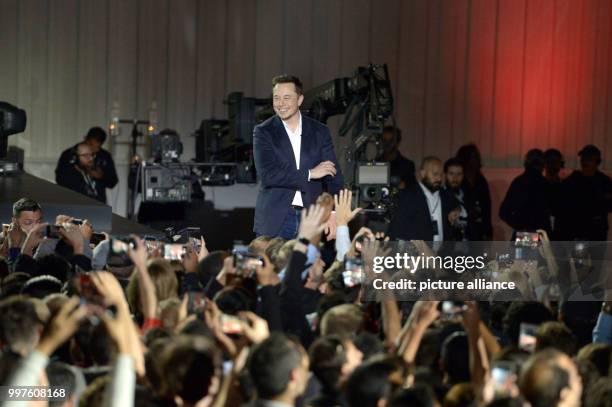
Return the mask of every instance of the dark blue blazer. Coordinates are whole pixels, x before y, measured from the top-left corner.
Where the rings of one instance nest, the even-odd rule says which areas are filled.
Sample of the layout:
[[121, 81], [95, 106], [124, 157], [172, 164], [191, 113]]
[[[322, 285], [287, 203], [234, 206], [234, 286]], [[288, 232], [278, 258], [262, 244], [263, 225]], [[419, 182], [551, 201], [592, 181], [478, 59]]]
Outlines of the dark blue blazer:
[[[343, 186], [343, 178], [335, 154], [330, 133], [327, 126], [302, 114], [302, 132], [299, 171], [296, 167], [292, 146], [281, 119], [275, 116], [265, 121], [254, 128], [254, 154], [255, 164], [261, 185], [257, 200], [253, 231], [259, 235], [277, 236], [280, 232], [284, 220], [290, 208], [296, 191], [301, 191], [304, 207], [307, 208], [316, 201], [317, 197], [325, 191], [335, 195]], [[322, 179], [308, 181], [308, 171], [323, 161], [331, 161], [335, 163], [337, 172], [335, 177], [327, 176]]]

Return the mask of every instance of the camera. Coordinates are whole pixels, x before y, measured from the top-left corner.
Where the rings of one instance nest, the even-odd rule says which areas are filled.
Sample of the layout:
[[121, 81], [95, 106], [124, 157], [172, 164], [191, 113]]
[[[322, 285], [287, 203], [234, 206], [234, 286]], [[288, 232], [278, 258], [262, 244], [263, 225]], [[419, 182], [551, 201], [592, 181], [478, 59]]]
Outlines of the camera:
[[110, 245], [110, 255], [122, 255], [127, 253], [130, 248], [134, 250], [136, 243], [133, 238], [124, 239], [116, 238], [112, 238]]
[[238, 276], [248, 278], [253, 277], [255, 274], [258, 266], [263, 267], [264, 265], [264, 261], [263, 257], [249, 253], [242, 245], [235, 245], [233, 251], [233, 264], [235, 269]]
[[58, 225], [47, 225], [46, 228], [45, 233], [45, 237], [55, 239], [59, 239], [62, 237], [60, 233], [60, 229], [63, 229], [63, 227]]
[[177, 260], [181, 260], [186, 251], [183, 244], [164, 244], [164, 259], [171, 261]]
[[344, 286], [350, 288], [359, 285], [363, 284], [365, 281], [365, 274], [363, 268], [363, 260], [359, 258], [346, 258], [344, 265], [344, 270], [342, 273], [342, 277]]

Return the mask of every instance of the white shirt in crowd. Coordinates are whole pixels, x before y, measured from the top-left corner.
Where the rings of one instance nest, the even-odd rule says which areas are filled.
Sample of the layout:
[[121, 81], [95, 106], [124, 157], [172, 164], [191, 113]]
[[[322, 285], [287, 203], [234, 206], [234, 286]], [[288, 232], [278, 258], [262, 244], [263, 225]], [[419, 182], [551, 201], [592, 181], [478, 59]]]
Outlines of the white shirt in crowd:
[[442, 242], [444, 237], [443, 234], [442, 211], [442, 207], [440, 193], [439, 191], [432, 193], [423, 183], [419, 181], [419, 184], [425, 195], [430, 215], [432, 222], [432, 229], [434, 220], [437, 224], [437, 228], [438, 234], [433, 236], [433, 242]]
[[[291, 131], [291, 130], [285, 121], [282, 121], [291, 144], [294, 154], [296, 163], [296, 167], [299, 171], [300, 167], [301, 138], [302, 134], [302, 121], [301, 114], [298, 110], [298, 114], [299, 120], [298, 125], [295, 131]], [[291, 205], [303, 207], [303, 202], [301, 193], [298, 189], [295, 194]]]

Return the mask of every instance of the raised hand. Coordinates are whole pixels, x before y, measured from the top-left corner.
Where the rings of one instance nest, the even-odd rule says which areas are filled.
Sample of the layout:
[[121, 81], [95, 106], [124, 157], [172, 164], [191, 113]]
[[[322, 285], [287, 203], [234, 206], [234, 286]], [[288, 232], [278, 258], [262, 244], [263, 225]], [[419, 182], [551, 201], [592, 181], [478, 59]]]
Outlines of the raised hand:
[[298, 236], [301, 238], [305, 238], [311, 241], [317, 237], [322, 233], [325, 228], [326, 224], [321, 222], [323, 218], [324, 212], [324, 208], [319, 205], [313, 205], [307, 210], [302, 210], [302, 216], [299, 228]]
[[351, 210], [352, 204], [352, 190], [344, 189], [340, 191], [338, 195], [334, 195], [335, 208], [336, 212], [336, 226], [345, 226], [360, 212], [362, 208], [356, 208], [353, 210]]

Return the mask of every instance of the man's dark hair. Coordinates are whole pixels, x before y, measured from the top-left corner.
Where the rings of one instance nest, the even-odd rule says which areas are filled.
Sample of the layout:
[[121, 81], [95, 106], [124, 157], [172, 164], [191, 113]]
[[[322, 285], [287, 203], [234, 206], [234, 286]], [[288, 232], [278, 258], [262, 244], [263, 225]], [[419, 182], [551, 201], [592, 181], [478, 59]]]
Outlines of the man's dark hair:
[[341, 337], [337, 335], [329, 335], [318, 338], [311, 346], [309, 350], [310, 366], [314, 374], [321, 384], [324, 392], [336, 392], [342, 372], [342, 367], [347, 361], [346, 349]]
[[348, 402], [351, 407], [376, 407], [379, 400], [388, 398], [392, 390], [391, 384], [389, 380], [389, 375], [396, 370], [396, 366], [391, 361], [383, 359], [384, 360], [373, 360], [360, 365], [354, 371], [349, 378], [345, 389]]
[[544, 152], [544, 157], [546, 162], [553, 159], [562, 159], [563, 157], [561, 151], [557, 149], [553, 148], [550, 148], [545, 151]]
[[225, 251], [212, 251], [203, 259], [198, 263], [197, 274], [202, 287], [206, 287], [210, 280], [215, 278], [219, 273], [223, 267], [224, 260], [229, 256], [229, 253]]
[[393, 396], [389, 404], [390, 407], [402, 407], [406, 406], [417, 407], [433, 407], [437, 405], [434, 393], [430, 387], [424, 384], [420, 383], [409, 388], [398, 390]]
[[48, 295], [61, 292], [62, 288], [62, 282], [54, 276], [48, 275], [40, 275], [29, 279], [24, 285], [21, 290], [21, 294], [23, 294], [33, 298], [44, 299]]
[[443, 343], [441, 353], [441, 358], [443, 369], [447, 374], [449, 384], [455, 384], [470, 381], [469, 360], [469, 348], [467, 336], [465, 332], [456, 332], [447, 337]]
[[598, 379], [591, 388], [586, 397], [585, 407], [612, 407], [612, 378], [608, 377]]
[[13, 296], [0, 302], [0, 344], [16, 352], [20, 352], [28, 350], [35, 343], [38, 334], [40, 322], [35, 305], [31, 300], [24, 296]]
[[214, 296], [214, 301], [222, 313], [234, 315], [241, 311], [254, 311], [256, 304], [256, 298], [253, 297], [247, 289], [240, 286], [234, 286], [232, 287], [227, 287], [220, 291]]
[[78, 361], [87, 367], [95, 365], [100, 366], [109, 366], [115, 354], [115, 347], [104, 324], [94, 325], [89, 322], [81, 324], [74, 336], [74, 345], [72, 349], [73, 358], [81, 359]]
[[463, 164], [462, 163], [458, 158], [454, 157], [447, 159], [446, 162], [444, 164], [444, 173], [447, 173], [449, 168], [452, 167], [459, 167], [463, 168]]
[[562, 352], [550, 348], [534, 354], [526, 363], [522, 370], [519, 380], [519, 387], [521, 392], [533, 407], [545, 407], [556, 406], [560, 400], [561, 396], [561, 391], [565, 388], [569, 387], [569, 374], [562, 368], [558, 364], [556, 360]]
[[23, 286], [31, 277], [31, 275], [27, 273], [21, 271], [17, 271], [11, 273], [3, 279], [2, 284], [2, 288], [1, 292], [2, 294], [2, 298], [8, 298], [12, 296], [20, 293]]
[[550, 321], [541, 325], [538, 329], [536, 335], [536, 351], [551, 347], [561, 351], [570, 356], [575, 355], [577, 343], [576, 339], [572, 332], [561, 322]]
[[400, 129], [398, 127], [394, 126], [385, 126], [383, 129], [383, 133], [390, 133], [395, 135], [396, 141], [398, 143], [401, 141], [402, 137], [402, 133]]
[[77, 380], [74, 372], [68, 364], [61, 362], [54, 361], [47, 366], [46, 372], [49, 382], [49, 386], [65, 389], [66, 395], [62, 400], [49, 400], [49, 407], [58, 407], [63, 405], [67, 399], [68, 399], [75, 393]]
[[603, 343], [591, 343], [580, 349], [577, 356], [577, 361], [590, 361], [596, 369], [599, 376], [605, 377], [610, 374], [610, 367], [612, 367], [612, 345]]
[[531, 170], [540, 170], [544, 168], [545, 159], [544, 156], [544, 152], [540, 149], [531, 149], [526, 153], [524, 163], [524, 168]]
[[456, 158], [458, 158], [463, 164], [464, 169], [470, 165], [471, 159], [473, 157], [477, 158], [478, 167], [474, 169], [479, 171], [482, 165], [481, 160], [481, 155], [479, 150], [477, 146], [473, 143], [468, 143], [470, 144], [463, 145], [459, 148], [456, 154]]
[[287, 389], [291, 376], [291, 372], [300, 366], [302, 362], [303, 354], [297, 344], [292, 341], [286, 336], [280, 333], [272, 333], [268, 338], [257, 345], [253, 350], [249, 358], [248, 365], [248, 370], [252, 381], [256, 389], [259, 398], [270, 399], [280, 395]]
[[272, 80], [272, 88], [278, 84], [293, 83], [295, 87], [296, 92], [299, 96], [303, 94], [303, 85], [299, 78], [295, 76], [283, 74], [275, 77]]
[[13, 204], [13, 216], [18, 217], [21, 212], [26, 211], [30, 211], [34, 212], [42, 210], [41, 206], [35, 201], [29, 198], [21, 198]]
[[517, 346], [519, 337], [521, 323], [527, 323], [537, 325], [539, 325], [545, 322], [555, 320], [551, 312], [546, 306], [541, 303], [532, 301], [527, 301], [525, 302], [513, 302], [508, 309], [503, 320], [503, 332], [507, 339], [512, 345]]
[[597, 147], [594, 145], [589, 144], [585, 146], [578, 152], [578, 156], [582, 158], [594, 158], [598, 160], [599, 162], [601, 159], [601, 150]]
[[100, 127], [94, 127], [90, 128], [85, 138], [85, 140], [92, 139], [97, 140], [100, 144], [104, 144], [105, 141], [107, 137], [106, 131]]
[[213, 342], [203, 337], [185, 336], [179, 336], [168, 343], [164, 349], [160, 367], [163, 374], [163, 394], [171, 400], [176, 396], [181, 397], [186, 403], [193, 404], [208, 395], [209, 387], [215, 377], [220, 374], [221, 362], [221, 355]]
[[433, 162], [437, 162], [441, 163], [441, 161], [438, 157], [434, 156], [427, 156], [425, 157], [424, 157], [421, 163], [420, 168], [422, 170], [424, 169], [426, 165]]
[[44, 275], [49, 275], [54, 277], [58, 279], [62, 282], [66, 282], [72, 272], [72, 267], [69, 261], [64, 257], [60, 256], [56, 254], [50, 254], [38, 258], [36, 262], [38, 267], [39, 274]]

